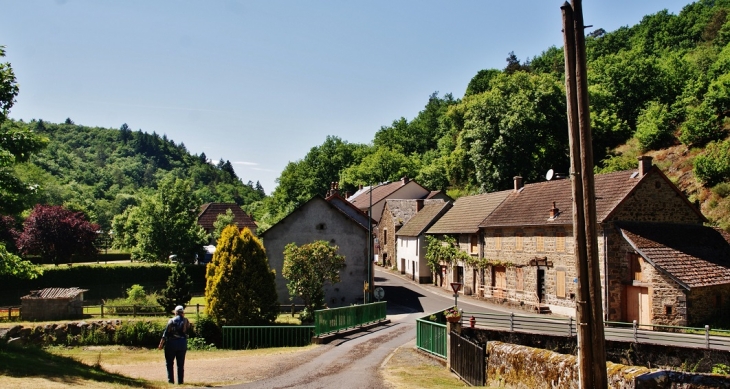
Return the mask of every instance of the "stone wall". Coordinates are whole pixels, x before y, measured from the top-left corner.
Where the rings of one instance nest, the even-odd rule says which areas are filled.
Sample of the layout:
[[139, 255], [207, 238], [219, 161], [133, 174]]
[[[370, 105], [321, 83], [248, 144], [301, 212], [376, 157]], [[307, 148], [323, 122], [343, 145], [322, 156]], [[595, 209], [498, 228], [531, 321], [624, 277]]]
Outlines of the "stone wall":
[[[577, 358], [572, 355], [566, 355], [547, 350], [493, 341], [487, 343], [487, 385], [509, 388], [532, 388], [575, 389], [579, 388]], [[730, 377], [724, 376], [659, 370], [638, 366], [629, 366], [607, 362], [607, 383], [609, 388], [622, 389], [676, 388], [691, 389], [718, 388], [730, 388]]]
[[688, 322], [690, 326], [702, 326], [708, 324], [728, 323], [726, 322], [730, 316], [730, 285], [718, 285], [691, 289], [688, 296], [687, 306], [690, 313]]
[[121, 320], [102, 320], [98, 321], [88, 322], [83, 321], [79, 322], [57, 323], [40, 325], [33, 327], [26, 327], [17, 325], [7, 329], [0, 329], [0, 340], [10, 343], [24, 344], [32, 344], [41, 346], [60, 345], [68, 345], [73, 346], [78, 344], [81, 336], [90, 331], [97, 331], [104, 334], [112, 338], [118, 327], [123, 324]]
[[21, 311], [24, 320], [34, 321], [49, 320], [56, 320], [80, 318], [83, 314], [83, 301], [81, 295], [74, 298], [55, 298], [51, 299], [33, 298], [27, 298], [21, 299]]
[[[708, 373], [712, 371], [713, 366], [720, 364], [730, 366], [730, 354], [725, 351], [645, 344], [638, 344], [627, 342], [607, 341], [605, 345], [607, 361], [618, 364], [672, 370], [682, 369], [699, 373]], [[546, 350], [562, 354], [571, 355], [577, 355], [577, 343], [575, 337], [543, 335], [465, 328], [461, 331], [463, 335], [480, 343], [499, 342]]]

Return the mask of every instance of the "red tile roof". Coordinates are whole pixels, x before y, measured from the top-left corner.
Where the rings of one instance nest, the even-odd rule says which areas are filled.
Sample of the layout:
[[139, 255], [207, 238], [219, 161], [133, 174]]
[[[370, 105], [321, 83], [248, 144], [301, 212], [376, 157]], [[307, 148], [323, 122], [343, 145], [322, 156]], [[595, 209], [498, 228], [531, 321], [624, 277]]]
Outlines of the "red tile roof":
[[669, 224], [659, 223], [633, 223], [621, 222], [616, 224], [620, 232], [633, 248], [652, 265], [668, 274], [679, 283], [688, 288], [725, 284], [730, 284], [730, 234], [720, 229], [696, 225]]
[[[522, 189], [516, 192], [510, 191], [509, 195], [501, 205], [490, 215], [484, 220], [480, 226], [485, 227], [510, 226], [521, 226], [555, 224], [561, 225], [572, 224], [572, 193], [571, 182], [568, 178], [524, 185]], [[603, 222], [621, 202], [636, 186], [640, 180], [635, 171], [621, 171], [595, 176], [596, 209], [598, 222]], [[557, 217], [550, 219], [550, 212], [554, 202], [558, 212]]]
[[[372, 189], [372, 204], [376, 204], [381, 201], [387, 198], [400, 189], [411, 183], [423, 187], [413, 180], [403, 180], [380, 184], [369, 189], [365, 188], [363, 190], [359, 191], [349, 198], [347, 200], [360, 209], [367, 209], [371, 203], [370, 194], [369, 194]], [[427, 191], [425, 187], [423, 191]]]
[[430, 234], [474, 233], [479, 230], [480, 223], [501, 205], [507, 196], [510, 195], [511, 191], [501, 191], [471, 196], [465, 196], [460, 198], [455, 201], [453, 207], [432, 226], [426, 233]]
[[240, 230], [247, 227], [253, 232], [255, 233], [257, 226], [253, 219], [249, 216], [235, 203], [208, 203], [201, 206], [201, 211], [198, 216], [198, 224], [208, 231], [212, 230], [214, 222], [217, 220], [218, 215], [227, 213], [227, 209], [231, 209], [234, 216], [234, 221]]

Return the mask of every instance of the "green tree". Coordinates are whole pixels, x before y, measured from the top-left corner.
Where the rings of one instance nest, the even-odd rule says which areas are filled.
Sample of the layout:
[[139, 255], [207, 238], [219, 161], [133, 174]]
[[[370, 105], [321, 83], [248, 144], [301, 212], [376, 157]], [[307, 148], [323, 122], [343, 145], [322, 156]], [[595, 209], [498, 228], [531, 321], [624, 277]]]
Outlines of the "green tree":
[[189, 264], [207, 241], [208, 237], [203, 228], [197, 224], [199, 202], [191, 192], [191, 182], [170, 176], [161, 181], [158, 191], [153, 195], [143, 199], [138, 211], [130, 210], [126, 213], [127, 219], [121, 218], [115, 219], [114, 227], [120, 227], [120, 231], [115, 231], [119, 238], [118, 246], [132, 249], [132, 258], [150, 262], [162, 262], [167, 261], [169, 256], [174, 254]]
[[279, 307], [275, 281], [275, 273], [269, 267], [264, 247], [247, 227], [240, 234], [235, 226], [229, 226], [224, 229], [211, 262], [207, 265], [205, 297], [208, 315], [219, 325], [251, 325], [272, 323], [278, 315]]
[[233, 222], [235, 217], [231, 209], [227, 209], [225, 214], [219, 214], [216, 219], [216, 220], [213, 224], [214, 230], [212, 234], [214, 239], [217, 241], [220, 237], [223, 231], [227, 226], [232, 225], [237, 226], [237, 223]]
[[461, 155], [473, 166], [476, 183], [481, 190], [488, 192], [509, 188], [512, 184], [512, 177], [519, 174], [528, 182], [541, 180], [545, 172], [552, 168], [567, 171], [568, 161], [567, 123], [564, 91], [560, 82], [553, 75], [516, 72], [510, 76], [502, 75], [494, 79], [492, 90], [464, 100], [463, 130], [459, 146], [465, 151]]
[[371, 154], [363, 158], [362, 163], [345, 168], [342, 172], [340, 182], [344, 185], [354, 186], [358, 184], [378, 183], [388, 181], [395, 181], [404, 176], [416, 177], [420, 163], [419, 157], [415, 156], [409, 157], [397, 150], [393, 150], [386, 147], [379, 147]]
[[178, 305], [186, 306], [192, 298], [191, 290], [193, 283], [182, 264], [178, 264], [173, 267], [171, 273], [166, 282], [166, 287], [160, 291], [161, 295], [157, 298], [157, 302], [164, 307], [166, 312], [170, 312]]
[[28, 279], [32, 279], [37, 277], [43, 273], [42, 267], [34, 265], [29, 261], [23, 259], [7, 251], [5, 244], [0, 242], [0, 276], [5, 276], [9, 275], [20, 278]]
[[282, 276], [289, 280], [287, 287], [291, 296], [300, 296], [304, 302], [305, 309], [302, 315], [302, 320], [312, 320], [313, 312], [324, 307], [324, 286], [327, 282], [334, 284], [340, 281], [339, 272], [345, 265], [345, 257], [337, 254], [338, 246], [332, 246], [326, 241], [317, 241], [300, 246], [292, 243], [285, 246]]
[[657, 102], [650, 102], [646, 109], [641, 112], [638, 119], [637, 128], [635, 135], [644, 151], [653, 149], [657, 149], [671, 144], [674, 138], [673, 135], [675, 129], [672, 124], [670, 115], [667, 106]]

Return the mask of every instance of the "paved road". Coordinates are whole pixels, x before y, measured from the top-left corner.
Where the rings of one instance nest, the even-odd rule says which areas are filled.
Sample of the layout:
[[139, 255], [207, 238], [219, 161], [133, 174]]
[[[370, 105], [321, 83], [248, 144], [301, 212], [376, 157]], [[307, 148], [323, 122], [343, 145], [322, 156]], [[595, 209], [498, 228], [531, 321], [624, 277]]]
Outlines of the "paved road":
[[[384, 288], [388, 317], [392, 322], [388, 325], [379, 327], [338, 340], [302, 355], [300, 363], [288, 366], [276, 377], [230, 387], [235, 388], [320, 388], [346, 387], [350, 389], [361, 388], [386, 388], [378, 373], [378, 369], [389, 354], [399, 347], [415, 339], [415, 322], [417, 318], [453, 305], [453, 298], [448, 291], [439, 291], [432, 287], [417, 285], [388, 271], [375, 268], [375, 285]], [[468, 303], [463, 298], [459, 305], [465, 310], [477, 310], [482, 311], [490, 309], [486, 304]]]

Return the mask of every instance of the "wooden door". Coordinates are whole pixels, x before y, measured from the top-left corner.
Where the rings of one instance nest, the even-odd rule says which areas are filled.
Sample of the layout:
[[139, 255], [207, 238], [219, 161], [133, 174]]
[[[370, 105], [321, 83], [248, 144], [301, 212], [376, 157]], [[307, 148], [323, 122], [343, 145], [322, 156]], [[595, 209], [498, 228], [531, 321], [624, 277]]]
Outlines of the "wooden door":
[[645, 324], [647, 325], [651, 323], [651, 311], [649, 295], [647, 287], [627, 286], [627, 293], [626, 310], [627, 316], [626, 318], [628, 322], [632, 322], [635, 320], [640, 324]]
[[506, 268], [503, 266], [495, 266], [493, 269], [493, 276], [494, 296], [498, 298], [502, 298], [506, 297], [507, 282], [506, 277]]

